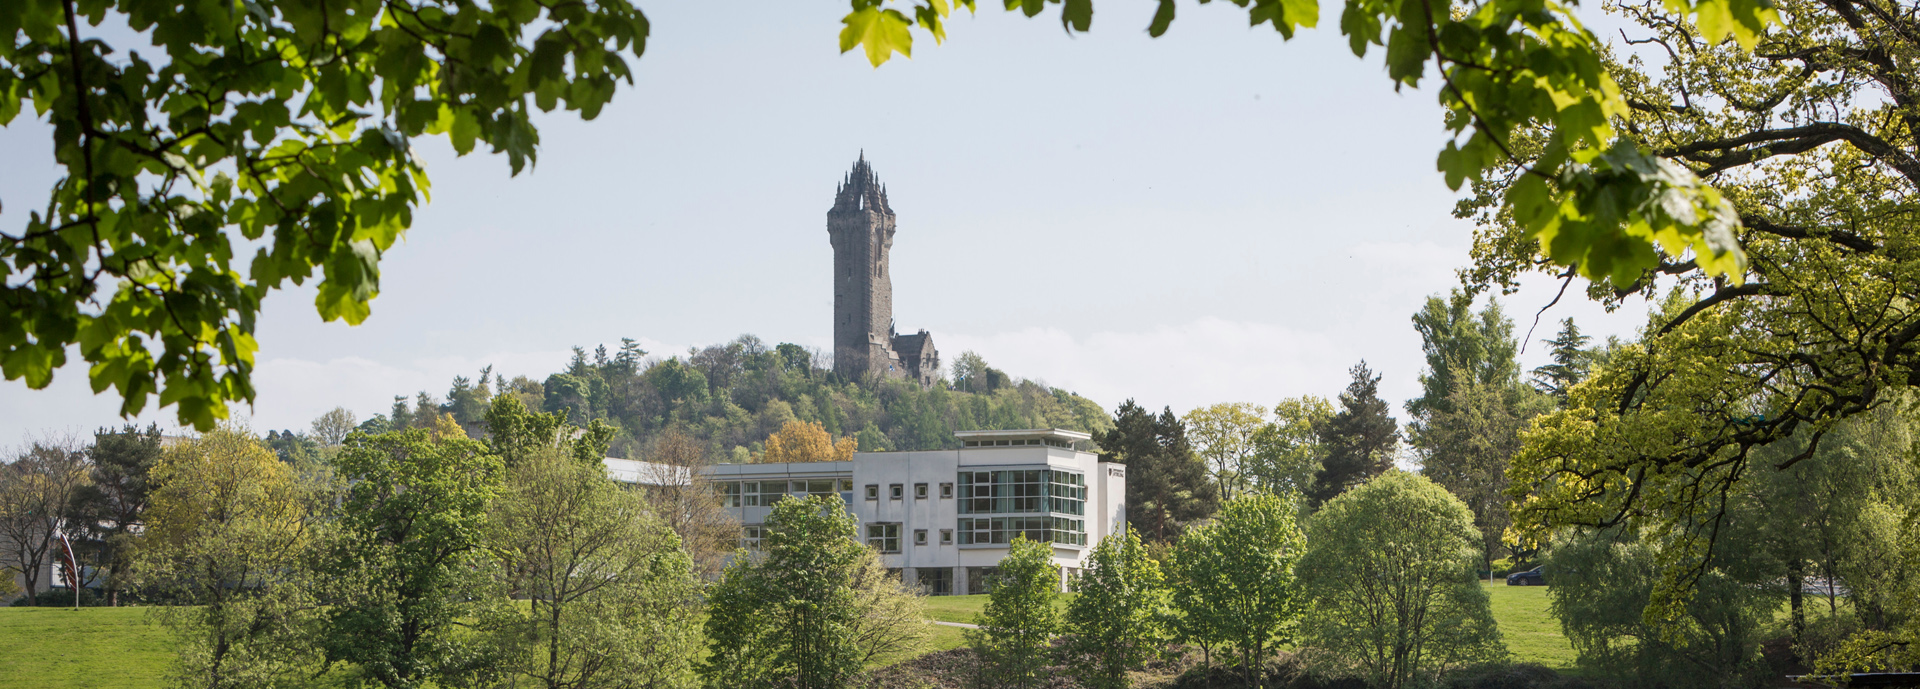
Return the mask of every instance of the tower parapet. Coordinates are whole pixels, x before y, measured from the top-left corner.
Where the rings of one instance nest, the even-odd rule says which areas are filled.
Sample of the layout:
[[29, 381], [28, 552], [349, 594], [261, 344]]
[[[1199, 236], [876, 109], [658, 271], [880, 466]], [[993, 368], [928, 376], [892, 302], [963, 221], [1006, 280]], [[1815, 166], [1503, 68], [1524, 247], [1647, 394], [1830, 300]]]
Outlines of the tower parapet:
[[899, 336], [894, 333], [889, 258], [895, 231], [895, 217], [884, 187], [862, 155], [837, 188], [834, 204], [828, 213], [828, 229], [834, 252], [834, 370], [847, 378], [906, 378], [928, 387], [936, 376], [940, 361], [925, 330], [913, 335]]

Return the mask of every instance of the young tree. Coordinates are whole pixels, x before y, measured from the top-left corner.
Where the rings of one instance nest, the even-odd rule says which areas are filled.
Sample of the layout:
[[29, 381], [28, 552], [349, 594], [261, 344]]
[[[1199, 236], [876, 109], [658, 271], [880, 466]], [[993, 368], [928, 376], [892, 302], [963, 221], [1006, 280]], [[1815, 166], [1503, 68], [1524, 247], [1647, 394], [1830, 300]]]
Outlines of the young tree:
[[1127, 673], [1162, 653], [1167, 634], [1163, 623], [1167, 614], [1168, 591], [1158, 563], [1149, 556], [1145, 545], [1130, 531], [1103, 538], [1087, 557], [1087, 568], [1074, 578], [1076, 593], [1065, 613], [1066, 628], [1072, 633], [1067, 649], [1082, 682], [1099, 689], [1123, 689], [1132, 685]]
[[704, 448], [691, 436], [675, 428], [656, 436], [643, 456], [652, 475], [643, 477], [650, 482], [639, 489], [651, 512], [663, 520], [679, 537], [682, 546], [694, 562], [696, 572], [705, 577], [717, 576], [740, 536], [740, 523], [721, 504], [719, 497], [700, 476], [702, 471], [712, 464]]
[[814, 496], [806, 498], [791, 497], [777, 502], [767, 520], [761, 559], [740, 552], [710, 596], [706, 630], [711, 655], [700, 671], [710, 684], [745, 687], [792, 686], [798, 689], [827, 689], [839, 687], [861, 670], [862, 652], [853, 633], [859, 623], [858, 596], [851, 585], [867, 549], [857, 541], [857, 522], [836, 496]]
[[106, 572], [104, 587], [109, 605], [118, 605], [120, 592], [125, 591], [135, 536], [145, 528], [144, 519], [149, 504], [152, 486], [150, 472], [162, 454], [161, 433], [156, 423], [142, 431], [129, 424], [119, 431], [96, 430], [94, 444], [87, 449], [92, 479], [76, 491], [72, 504], [76, 525], [93, 541], [99, 543], [96, 561]]
[[924, 595], [917, 584], [905, 582], [899, 574], [889, 571], [879, 553], [872, 548], [865, 548], [855, 567], [849, 584], [854, 593], [855, 617], [847, 635], [857, 650], [857, 659], [862, 667], [873, 668], [910, 657], [920, 650], [931, 633], [931, 623], [927, 620]]
[[1537, 367], [1532, 371], [1533, 385], [1541, 391], [1549, 394], [1562, 403], [1566, 402], [1568, 390], [1586, 378], [1593, 362], [1593, 356], [1586, 348], [1592, 338], [1581, 333], [1573, 318], [1563, 319], [1561, 329], [1553, 339], [1541, 341], [1551, 347], [1550, 355], [1553, 363]]
[[320, 641], [329, 661], [355, 663], [364, 680], [392, 689], [455, 680], [474, 669], [473, 638], [459, 628], [459, 620], [472, 616], [478, 604], [465, 593], [483, 589], [480, 546], [484, 543], [489, 506], [501, 483], [502, 463], [479, 442], [447, 434], [436, 440], [427, 430], [414, 429], [370, 437], [351, 435], [335, 463], [350, 487], [339, 509], [339, 535], [327, 558], [325, 573], [334, 590]]
[[1358, 671], [1370, 686], [1391, 689], [1416, 686], [1448, 668], [1501, 659], [1507, 654], [1490, 611], [1488, 597], [1472, 573], [1478, 537], [1468, 507], [1438, 485], [1414, 474], [1392, 470], [1330, 500], [1311, 520], [1306, 550], [1296, 569], [1310, 609], [1302, 626], [1304, 640], [1321, 651], [1324, 664], [1337, 671]]
[[1274, 406], [1272, 422], [1261, 427], [1252, 437], [1253, 451], [1248, 463], [1251, 482], [1254, 487], [1271, 494], [1307, 494], [1312, 490], [1314, 478], [1322, 470], [1327, 448], [1317, 433], [1334, 417], [1333, 405], [1324, 398], [1309, 395], [1284, 399]]
[[1141, 529], [1143, 539], [1158, 543], [1167, 543], [1178, 536], [1187, 524], [1210, 515], [1218, 505], [1217, 491], [1207, 476], [1206, 466], [1192, 454], [1183, 423], [1167, 409], [1157, 416], [1149, 413], [1130, 399], [1118, 407], [1114, 428], [1095, 437], [1102, 450], [1102, 461], [1124, 463], [1128, 469], [1126, 496], [1130, 526]]
[[1388, 414], [1389, 406], [1378, 395], [1379, 374], [1374, 374], [1363, 360], [1349, 371], [1354, 379], [1339, 398], [1341, 409], [1315, 430], [1326, 448], [1326, 457], [1307, 497], [1315, 507], [1347, 490], [1393, 467], [1393, 454], [1399, 443], [1398, 423]]
[[1247, 687], [1263, 687], [1262, 666], [1274, 647], [1291, 642], [1293, 631], [1305, 609], [1305, 599], [1293, 572], [1307, 545], [1298, 525], [1298, 497], [1255, 494], [1226, 502], [1214, 522], [1186, 533], [1170, 553], [1174, 607], [1193, 636], [1218, 644], [1230, 644], [1237, 653]]
[[30, 602], [34, 601], [41, 584], [40, 575], [53, 555], [60, 535], [67, 530], [78, 530], [72, 519], [72, 500], [87, 483], [89, 475], [85, 451], [74, 438], [50, 436], [34, 442], [10, 463], [0, 467], [0, 541], [6, 548], [1, 571], [20, 575]]
[[763, 461], [768, 463], [849, 461], [857, 448], [857, 441], [851, 437], [843, 438], [836, 442], [817, 422], [788, 421], [779, 431], [766, 439]]
[[149, 592], [169, 604], [160, 618], [174, 631], [179, 650], [174, 676], [178, 686], [213, 689], [298, 686], [322, 667], [310, 635], [319, 606], [309, 566], [311, 550], [324, 527], [324, 492], [307, 483], [243, 428], [223, 427], [191, 441], [169, 447], [150, 470], [151, 504], [134, 555], [133, 577]]
[[482, 617], [504, 671], [549, 689], [588, 689], [596, 687], [646, 687], [664, 689], [695, 686], [691, 664], [698, 648], [699, 586], [676, 534], [649, 512], [640, 496], [615, 484], [601, 468], [549, 449], [515, 465], [501, 496], [493, 500], [485, 546], [498, 562], [499, 586], [513, 598], [529, 599], [528, 606], [504, 602]]
[[1246, 403], [1222, 403], [1194, 409], [1182, 417], [1197, 455], [1205, 461], [1211, 472], [1221, 500], [1230, 500], [1252, 486], [1252, 460], [1259, 447], [1254, 441], [1255, 435], [1267, 424], [1265, 418], [1267, 410], [1263, 407]]
[[965, 637], [982, 661], [983, 685], [1006, 687], [1032, 687], [1037, 680], [1039, 670], [1046, 665], [1050, 642], [1061, 630], [1060, 614], [1055, 605], [1060, 589], [1060, 571], [1052, 562], [1052, 544], [1026, 540], [1023, 532], [1011, 542], [1007, 556], [1002, 559], [987, 602], [977, 621], [978, 629], [966, 631]]

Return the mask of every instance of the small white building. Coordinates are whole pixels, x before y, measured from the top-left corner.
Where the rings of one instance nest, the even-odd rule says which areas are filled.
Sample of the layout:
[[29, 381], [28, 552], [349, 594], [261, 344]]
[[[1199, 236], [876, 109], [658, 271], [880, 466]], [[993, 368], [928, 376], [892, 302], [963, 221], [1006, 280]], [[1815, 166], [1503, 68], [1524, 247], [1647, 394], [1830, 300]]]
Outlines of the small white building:
[[[859, 520], [862, 538], [881, 552], [886, 565], [934, 595], [985, 593], [985, 585], [1016, 535], [1053, 544], [1053, 560], [1067, 576], [1079, 570], [1094, 544], [1125, 527], [1125, 466], [1100, 462], [1096, 454], [1074, 449], [1075, 442], [1089, 439], [1089, 434], [1055, 429], [956, 432], [965, 447], [955, 450], [856, 453], [846, 462], [751, 464], [719, 464], [702, 473], [742, 525], [744, 546], [755, 547], [772, 504], [787, 495], [836, 495]], [[616, 479], [648, 483], [641, 463], [609, 459], [610, 474]]]

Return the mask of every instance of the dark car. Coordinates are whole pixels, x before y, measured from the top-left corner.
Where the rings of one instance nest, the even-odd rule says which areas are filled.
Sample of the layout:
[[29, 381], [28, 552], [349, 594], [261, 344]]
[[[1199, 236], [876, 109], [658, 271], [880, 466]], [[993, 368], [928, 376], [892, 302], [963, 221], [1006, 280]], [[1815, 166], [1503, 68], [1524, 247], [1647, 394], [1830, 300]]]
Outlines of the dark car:
[[1510, 586], [1533, 586], [1546, 585], [1541, 566], [1526, 571], [1513, 573], [1507, 576], [1506, 583]]

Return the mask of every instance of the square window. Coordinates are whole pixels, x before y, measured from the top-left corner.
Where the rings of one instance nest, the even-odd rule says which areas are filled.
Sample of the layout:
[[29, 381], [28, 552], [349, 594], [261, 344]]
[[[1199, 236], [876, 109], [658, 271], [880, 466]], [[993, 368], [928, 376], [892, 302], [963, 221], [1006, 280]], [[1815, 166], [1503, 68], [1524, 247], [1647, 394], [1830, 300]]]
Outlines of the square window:
[[953, 497], [953, 483], [940, 483], [940, 497], [944, 499], [949, 499]]
[[865, 486], [866, 500], [877, 500], [879, 496], [879, 488], [878, 484], [868, 484]]
[[921, 546], [927, 545], [927, 530], [923, 529], [918, 529], [914, 531], [914, 545]]
[[903, 500], [904, 490], [903, 484], [891, 484], [889, 493], [892, 500]]
[[915, 499], [926, 499], [928, 496], [928, 485], [925, 483], [917, 483], [914, 487], [914, 493]]
[[840, 479], [840, 485], [839, 490], [843, 492], [851, 492], [853, 489], [853, 481], [849, 478]]
[[953, 531], [950, 529], [940, 529], [940, 545], [952, 545], [953, 541]]
[[900, 553], [900, 523], [874, 523], [867, 525], [867, 544], [884, 553]]

